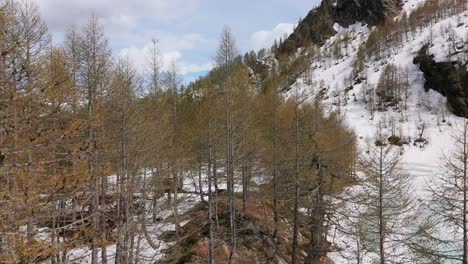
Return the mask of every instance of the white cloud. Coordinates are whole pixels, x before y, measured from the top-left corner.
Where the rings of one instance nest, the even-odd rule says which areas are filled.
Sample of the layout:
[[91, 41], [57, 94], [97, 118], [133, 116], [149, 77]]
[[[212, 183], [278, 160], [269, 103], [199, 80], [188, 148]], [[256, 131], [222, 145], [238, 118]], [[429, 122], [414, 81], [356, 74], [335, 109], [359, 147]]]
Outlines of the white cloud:
[[209, 71], [214, 68], [214, 63], [212, 62], [206, 62], [208, 63], [198, 64], [189, 64], [181, 63], [180, 68], [181, 74], [183, 75], [191, 73], [198, 73], [202, 72]]
[[128, 57], [140, 73], [144, 72], [148, 54], [148, 50], [152, 47], [152, 39], [157, 39], [162, 59], [163, 65], [167, 65], [174, 59], [178, 64], [181, 75], [212, 69], [212, 63], [208, 62], [199, 64], [187, 61], [182, 58], [184, 51], [197, 49], [208, 41], [201, 35], [194, 33], [179, 34], [156, 29], [153, 24], [161, 22], [164, 24], [173, 19], [179, 20], [185, 16], [189, 15], [198, 9], [202, 0], [79, 0], [33, 0], [38, 4], [43, 18], [47, 23], [52, 33], [63, 33], [70, 25], [84, 26], [93, 12], [98, 18], [103, 26], [117, 57]]
[[251, 44], [253, 49], [255, 50], [259, 50], [263, 48], [269, 48], [273, 44], [275, 39], [278, 39], [285, 36], [286, 35], [292, 33], [295, 25], [294, 24], [286, 23], [280, 23], [272, 30], [266, 30], [258, 31], [252, 34], [251, 39]]
[[[187, 44], [188, 45], [175, 45], [174, 48], [181, 48], [179, 49], [167, 49], [167, 47], [161, 47], [161, 57], [163, 69], [169, 65], [174, 59], [176, 62], [179, 70], [179, 74], [184, 75], [192, 73], [196, 73], [211, 70], [213, 67], [213, 63], [209, 62], [197, 64], [198, 63], [189, 63], [183, 60], [182, 50], [186, 49], [190, 49], [191, 46]], [[150, 42], [140, 48], [136, 47], [124, 48], [119, 52], [119, 57], [126, 57], [131, 58], [138, 72], [143, 73], [145, 72], [148, 59], [148, 55], [151, 48], [153, 44]]]
[[131, 29], [136, 26], [138, 19], [147, 18], [157, 21], [173, 19], [182, 17], [196, 10], [200, 5], [200, 0], [99, 0], [34, 0], [39, 6], [42, 14], [52, 31], [57, 31], [61, 32], [72, 23], [79, 25], [84, 24], [92, 12], [102, 19], [107, 30], [114, 30], [119, 31]]

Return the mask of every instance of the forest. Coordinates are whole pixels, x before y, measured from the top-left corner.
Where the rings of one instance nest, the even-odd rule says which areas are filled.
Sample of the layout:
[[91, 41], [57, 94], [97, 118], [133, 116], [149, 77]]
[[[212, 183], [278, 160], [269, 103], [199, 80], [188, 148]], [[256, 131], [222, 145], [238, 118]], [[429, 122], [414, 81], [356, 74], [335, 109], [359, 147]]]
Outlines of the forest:
[[[295, 53], [285, 51], [281, 40], [270, 49], [241, 54], [230, 26], [221, 27], [217, 50], [213, 50], [215, 67], [205, 76], [184, 86], [177, 61], [164, 65], [156, 38], [145, 59], [144, 72], [139, 72], [132, 58], [114, 54], [99, 16], [90, 15], [86, 24], [69, 27], [62, 42], [55, 42], [34, 1], [0, 1], [0, 263], [231, 263], [333, 263], [327, 254], [340, 250], [335, 244], [333, 232], [352, 237], [352, 253], [346, 263], [468, 263], [467, 181], [468, 177], [468, 123], [453, 127], [454, 150], [439, 162], [445, 172], [430, 180], [430, 202], [424, 205], [412, 196], [415, 189], [411, 174], [402, 160], [404, 148], [412, 143], [420, 149], [431, 143], [427, 122], [419, 122], [414, 138], [405, 137], [399, 124], [408, 120], [412, 112], [412, 77], [409, 68], [389, 62], [383, 64], [375, 83], [368, 82], [367, 66], [376, 61], [393, 56], [391, 45], [402, 46], [427, 26], [457, 14], [466, 14], [466, 4], [461, 1], [429, 1], [401, 20], [386, 22], [376, 26], [361, 46], [353, 47], [354, 38], [345, 36], [333, 42], [320, 41], [322, 48], [310, 40], [300, 40], [308, 45]], [[349, 53], [357, 53], [349, 67], [350, 73], [337, 90], [314, 77], [314, 63], [324, 63], [316, 68], [332, 68], [331, 60], [342, 61]], [[352, 101], [361, 103], [366, 111], [362, 114], [378, 124], [372, 138], [364, 142], [346, 117], [345, 109]], [[438, 123], [445, 124], [451, 108], [439, 102]], [[451, 77], [455, 88], [460, 90], [465, 73], [461, 70]], [[440, 238], [439, 224], [448, 228], [458, 238]], [[452, 35], [453, 56], [457, 56], [457, 41], [450, 27], [440, 34]], [[424, 116], [423, 97], [419, 94], [417, 113], [421, 121]], [[383, 121], [376, 118], [387, 112], [395, 113]], [[467, 54], [465, 41], [460, 55]]]

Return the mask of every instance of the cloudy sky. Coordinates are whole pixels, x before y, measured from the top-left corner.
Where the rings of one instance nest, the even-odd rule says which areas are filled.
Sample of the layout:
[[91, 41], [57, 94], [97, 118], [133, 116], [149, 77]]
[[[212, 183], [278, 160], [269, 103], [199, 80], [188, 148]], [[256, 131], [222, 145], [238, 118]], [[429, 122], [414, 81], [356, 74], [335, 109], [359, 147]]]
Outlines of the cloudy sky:
[[146, 49], [151, 46], [152, 39], [159, 40], [160, 49], [165, 61], [176, 59], [185, 82], [189, 82], [211, 69], [219, 35], [224, 24], [231, 26], [236, 36], [239, 49], [243, 52], [270, 46], [275, 38], [279, 38], [292, 30], [294, 24], [311, 9], [318, 4], [320, 0], [168, 0], [33, 0], [38, 3], [43, 17], [53, 35], [56, 42], [60, 42], [64, 31], [72, 25], [80, 26], [86, 22], [92, 12], [100, 18], [110, 42], [116, 56], [127, 55], [132, 58], [139, 70], [143, 69], [145, 58]]

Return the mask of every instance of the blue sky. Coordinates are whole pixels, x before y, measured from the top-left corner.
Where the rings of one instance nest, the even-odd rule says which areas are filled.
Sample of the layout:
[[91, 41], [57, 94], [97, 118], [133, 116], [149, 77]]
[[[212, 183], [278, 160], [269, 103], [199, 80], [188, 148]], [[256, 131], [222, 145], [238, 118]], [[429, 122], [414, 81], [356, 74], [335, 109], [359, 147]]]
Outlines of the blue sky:
[[294, 24], [310, 10], [320, 2], [319, 0], [239, 0], [235, 1], [215, 0], [32, 0], [38, 3], [42, 14], [57, 42], [61, 39], [65, 30], [72, 25], [80, 26], [85, 23], [92, 11], [100, 18], [110, 42], [116, 56], [129, 56], [140, 71], [144, 71], [145, 55], [153, 39], [158, 39], [164, 63], [176, 59], [185, 83], [196, 78], [211, 69], [219, 35], [223, 25], [229, 25], [234, 31], [239, 49], [243, 53], [253, 49], [270, 46], [275, 38], [282, 36], [292, 30]]

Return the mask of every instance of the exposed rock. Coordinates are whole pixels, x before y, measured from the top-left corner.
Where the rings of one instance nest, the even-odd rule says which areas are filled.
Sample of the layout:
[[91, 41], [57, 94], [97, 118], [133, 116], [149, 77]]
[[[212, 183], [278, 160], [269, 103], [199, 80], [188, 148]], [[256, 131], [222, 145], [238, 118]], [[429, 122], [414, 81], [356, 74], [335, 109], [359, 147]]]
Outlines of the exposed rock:
[[395, 16], [401, 8], [401, 1], [395, 0], [337, 0], [335, 7], [330, 11], [334, 13], [334, 21], [340, 24], [341, 26], [346, 27], [360, 21], [364, 22], [370, 25], [376, 25], [384, 23], [386, 18]]
[[447, 100], [451, 111], [456, 115], [463, 117], [468, 117], [468, 79], [467, 62], [451, 61], [453, 62], [437, 62], [434, 60], [434, 56], [428, 53], [428, 46], [426, 45], [419, 51], [418, 56], [412, 61], [416, 64], [419, 64], [421, 70], [424, 74], [425, 80], [425, 87], [426, 91], [432, 89], [447, 97]]
[[[236, 219], [237, 225], [237, 247], [235, 257], [235, 262], [241, 264], [266, 263], [289, 263], [292, 237], [292, 224], [281, 217], [278, 223], [278, 241], [276, 245], [273, 236], [274, 225], [273, 216], [271, 205], [260, 199], [251, 198], [246, 207], [246, 211], [245, 216], [241, 210], [237, 211]], [[186, 235], [175, 243], [175, 245], [166, 252], [166, 257], [157, 263], [185, 263], [189, 264], [204, 263], [208, 262], [209, 243], [208, 238], [209, 234], [208, 209], [203, 203], [181, 216], [191, 220], [183, 226], [180, 234]], [[221, 196], [218, 201], [218, 217], [219, 225], [216, 225], [216, 239], [214, 247], [214, 255], [217, 263], [228, 263], [230, 252], [229, 218], [227, 197]], [[307, 241], [305, 237], [308, 231], [301, 227], [299, 235], [299, 250], [298, 259], [300, 263], [304, 263], [306, 255]], [[236, 208], [242, 208], [242, 201], [239, 197], [236, 201]], [[172, 231], [168, 236], [172, 236]], [[176, 241], [175, 236], [172, 241]]]
[[378, 25], [384, 23], [387, 18], [395, 16], [401, 8], [402, 0], [323, 0], [320, 6], [312, 10], [299, 24], [293, 33], [282, 44], [279, 48], [279, 52], [291, 54], [295, 52], [299, 47], [303, 47], [311, 43], [319, 45], [323, 45], [327, 39], [337, 33], [332, 26], [337, 23], [345, 27], [360, 21], [366, 23], [371, 26]]

